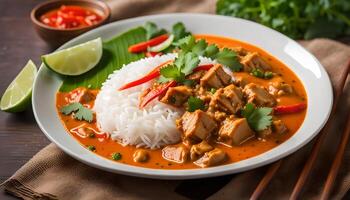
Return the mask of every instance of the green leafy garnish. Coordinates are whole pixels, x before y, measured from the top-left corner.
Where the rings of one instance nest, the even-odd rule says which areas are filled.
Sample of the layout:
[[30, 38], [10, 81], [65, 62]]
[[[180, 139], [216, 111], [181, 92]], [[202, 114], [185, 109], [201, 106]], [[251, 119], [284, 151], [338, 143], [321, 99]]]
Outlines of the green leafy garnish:
[[251, 75], [252, 75], [259, 78], [266, 79], [271, 79], [273, 77], [273, 73], [269, 71], [264, 72], [260, 69], [258, 68], [256, 68], [251, 71]]
[[145, 23], [144, 27], [146, 31], [146, 39], [148, 40], [157, 36], [167, 33], [168, 32], [164, 29], [158, 29], [157, 25], [151, 22], [146, 22], [146, 25]]
[[215, 88], [211, 88], [210, 91], [213, 95], [216, 91], [216, 89]]
[[112, 159], [116, 161], [121, 159], [122, 157], [121, 153], [116, 152], [118, 153], [113, 153], [111, 156]]
[[205, 108], [204, 101], [199, 98], [191, 96], [190, 98], [189, 96], [188, 103], [188, 111], [190, 112], [194, 112], [196, 110], [201, 109], [199, 110], [204, 110]]
[[242, 116], [246, 118], [249, 125], [253, 130], [257, 131], [261, 131], [271, 126], [272, 122], [272, 118], [271, 114], [272, 112], [272, 108], [267, 107], [255, 108], [254, 104], [248, 103], [242, 111], [242, 113], [241, 111]]
[[230, 49], [226, 48], [225, 47], [222, 51], [218, 52], [216, 56], [215, 56], [217, 61], [221, 64], [222, 64], [228, 67], [233, 71], [240, 71], [242, 68], [242, 66], [240, 62], [238, 61], [236, 52]]
[[80, 103], [76, 103], [71, 103], [62, 107], [61, 109], [61, 113], [62, 113], [65, 115], [69, 115], [72, 113], [74, 113], [74, 118], [78, 120], [84, 120], [88, 122], [92, 122], [93, 118], [93, 114], [92, 110], [89, 109], [85, 107]]
[[186, 31], [186, 29], [183, 23], [181, 22], [177, 22], [179, 23], [174, 24], [172, 28], [172, 33], [175, 37], [174, 36], [174, 41], [176, 41], [180, 39], [189, 35], [191, 35], [191, 33]]
[[87, 148], [88, 150], [92, 151], [96, 151], [96, 147], [92, 145], [88, 145]]
[[291, 1], [285, 0], [219, 0], [217, 2], [216, 10], [217, 14], [243, 18], [251, 20], [270, 27], [295, 39], [310, 39], [318, 37], [326, 37], [333, 38], [345, 35], [350, 35], [350, 0], [336, 0], [332, 1], [328, 0], [308, 0], [306, 1], [298, 0]]
[[212, 44], [208, 46], [207, 46], [205, 51], [205, 55], [203, 55], [212, 59], [215, 59], [217, 54], [219, 51], [219, 49], [216, 45]]
[[208, 45], [204, 39], [199, 39], [201, 40], [198, 40], [194, 46], [193, 45], [192, 52], [198, 54], [196, 55], [202, 56], [206, 54], [206, 49]]

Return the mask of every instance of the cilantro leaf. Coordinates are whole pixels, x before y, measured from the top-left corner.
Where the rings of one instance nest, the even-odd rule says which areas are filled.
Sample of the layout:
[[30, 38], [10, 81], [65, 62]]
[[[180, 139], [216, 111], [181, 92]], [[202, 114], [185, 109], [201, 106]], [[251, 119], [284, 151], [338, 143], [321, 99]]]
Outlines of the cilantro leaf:
[[145, 23], [144, 27], [146, 31], [146, 39], [148, 40], [155, 37], [166, 33], [167, 31], [165, 29], [161, 29], [159, 30], [156, 24], [155, 24], [151, 22], [146, 22], [146, 25]]
[[217, 53], [216, 58], [216, 59], [219, 63], [224, 65], [228, 67], [233, 71], [240, 71], [242, 68], [242, 66], [240, 62], [238, 61], [236, 52], [227, 48], [224, 48], [223, 50]]
[[71, 113], [76, 111], [80, 109], [82, 105], [79, 103], [73, 103], [66, 105], [62, 107], [60, 111], [65, 115], [67, 115], [71, 114]]
[[272, 108], [267, 107], [255, 108], [253, 104], [249, 103], [248, 103], [242, 111], [242, 116], [246, 118], [250, 127], [254, 130], [257, 131], [261, 131], [271, 126], [272, 122], [272, 118], [271, 114], [272, 112]]
[[184, 53], [191, 51], [191, 50], [195, 44], [196, 42], [194, 36], [190, 35], [188, 36], [187, 36], [181, 39], [174, 43], [173, 43], [174, 45], [179, 47], [182, 51]]
[[174, 65], [169, 65], [160, 69], [160, 74], [161, 74], [163, 78], [164, 76], [163, 81], [165, 81], [166, 82], [170, 80], [174, 80], [178, 82], [182, 82], [185, 78], [185, 74], [177, 67]]
[[219, 48], [214, 44], [210, 44], [212, 45], [207, 46], [205, 50], [205, 55], [203, 55], [212, 59], [215, 59], [218, 52], [219, 52]]
[[197, 67], [200, 61], [198, 56], [194, 53], [190, 52], [185, 55], [183, 61], [184, 59], [184, 66], [183, 64], [181, 68], [181, 72], [182, 72], [186, 75], [191, 74], [193, 70], [193, 69]]
[[172, 28], [172, 34], [175, 36], [174, 41], [176, 41], [186, 36], [191, 35], [191, 33], [186, 31], [186, 29], [183, 23], [181, 22], [177, 22], [179, 23], [174, 24]]
[[199, 109], [202, 110], [205, 108], [204, 103], [204, 101], [199, 98], [191, 96], [190, 96], [188, 100], [188, 111], [190, 112], [194, 112], [194, 111]]
[[207, 42], [203, 39], [200, 39], [199, 42], [198, 40], [194, 46], [193, 45], [192, 52], [198, 54], [196, 55], [203, 56], [205, 54], [207, 46], [208, 46]]
[[69, 115], [72, 113], [74, 113], [74, 118], [78, 120], [84, 120], [90, 122], [92, 122], [93, 118], [93, 111], [83, 106], [81, 103], [76, 102], [74, 103], [73, 103], [66, 105], [61, 108], [61, 113], [63, 113], [65, 115]]

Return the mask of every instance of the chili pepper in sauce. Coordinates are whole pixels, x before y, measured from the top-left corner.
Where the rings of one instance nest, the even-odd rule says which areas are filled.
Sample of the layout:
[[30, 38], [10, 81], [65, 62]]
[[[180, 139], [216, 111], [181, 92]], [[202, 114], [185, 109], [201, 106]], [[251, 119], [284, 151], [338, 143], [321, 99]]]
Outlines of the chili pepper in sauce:
[[129, 47], [128, 50], [131, 53], [136, 53], [143, 52], [147, 51], [148, 47], [156, 46], [157, 45], [163, 42], [168, 39], [169, 36], [166, 34], [164, 34], [154, 38], [147, 41], [136, 44]]
[[306, 108], [306, 104], [304, 103], [300, 103], [298, 104], [283, 106], [278, 106], [274, 107], [274, 114], [290, 114], [299, 112], [305, 109]]
[[51, 27], [62, 29], [68, 29], [80, 27], [85, 27], [90, 26], [96, 24], [103, 19], [102, 18], [102, 17], [91, 9], [79, 6], [72, 6], [62, 5], [59, 9], [53, 10], [46, 13], [40, 17], [41, 22]]
[[171, 81], [164, 84], [159, 85], [154, 88], [151, 89], [149, 88], [145, 95], [141, 96], [140, 100], [140, 104], [139, 106], [140, 108], [144, 108], [147, 104], [157, 97], [162, 96], [163, 96], [170, 87], [174, 87], [177, 83], [175, 81]]

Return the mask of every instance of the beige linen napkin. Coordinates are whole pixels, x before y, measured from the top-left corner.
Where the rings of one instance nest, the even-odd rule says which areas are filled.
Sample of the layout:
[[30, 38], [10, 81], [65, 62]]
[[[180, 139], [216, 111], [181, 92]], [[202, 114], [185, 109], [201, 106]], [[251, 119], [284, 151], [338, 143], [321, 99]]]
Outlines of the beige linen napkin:
[[[201, 199], [205, 198], [214, 199], [248, 199], [266, 171], [267, 166], [239, 174], [207, 179], [180, 181], [158, 180], [139, 178], [105, 172], [85, 165], [75, 160], [64, 153], [53, 144], [50, 144], [36, 155], [3, 184], [5, 191], [24, 199], [124, 199], [128, 200], [137, 199]], [[129, 1], [119, 0], [110, 2], [114, 19], [118, 19], [153, 13], [193, 11], [198, 12], [213, 12], [215, 7], [215, 0], [202, 1], [198, 0], [185, 1], [175, 0], [133, 0]], [[324, 144], [315, 169], [306, 186], [302, 197], [308, 199], [317, 199], [334, 156], [335, 149], [338, 144], [346, 113], [349, 112], [350, 102], [350, 82], [339, 104], [337, 114], [331, 118], [335, 123]], [[348, 73], [350, 57], [350, 48], [340, 43], [324, 39], [317, 39], [312, 41], [300, 43], [318, 58], [325, 67], [331, 78], [333, 86], [336, 92], [340, 92], [341, 76]], [[312, 142], [284, 160], [277, 174], [263, 195], [262, 199], [287, 199], [312, 146]], [[348, 146], [332, 198], [332, 199], [341, 199], [350, 188], [350, 147]]]

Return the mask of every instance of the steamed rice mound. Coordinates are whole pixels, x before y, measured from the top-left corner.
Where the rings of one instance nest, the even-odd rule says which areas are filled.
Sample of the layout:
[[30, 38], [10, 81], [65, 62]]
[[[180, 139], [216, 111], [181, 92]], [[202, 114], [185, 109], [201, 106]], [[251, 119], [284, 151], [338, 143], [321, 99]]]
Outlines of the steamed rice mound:
[[[175, 59], [176, 54], [165, 54], [167, 55], [158, 56], [151, 58], [145, 58], [129, 64], [111, 74], [107, 80], [103, 85], [97, 97], [93, 108], [96, 113], [97, 124], [102, 131], [110, 134], [111, 138], [117, 141], [123, 145], [134, 145], [138, 147], [142, 147], [154, 149], [159, 148], [167, 144], [172, 144], [180, 141], [181, 134], [176, 128], [175, 121], [183, 114], [183, 110], [173, 107], [155, 100], [151, 102], [143, 109], [139, 109], [139, 99], [140, 93], [152, 85], [152, 81], [123, 91], [117, 91], [121, 86], [137, 79], [143, 76], [152, 70], [157, 66], [169, 60]], [[200, 58], [201, 62], [200, 65], [214, 63], [208, 58]]]

